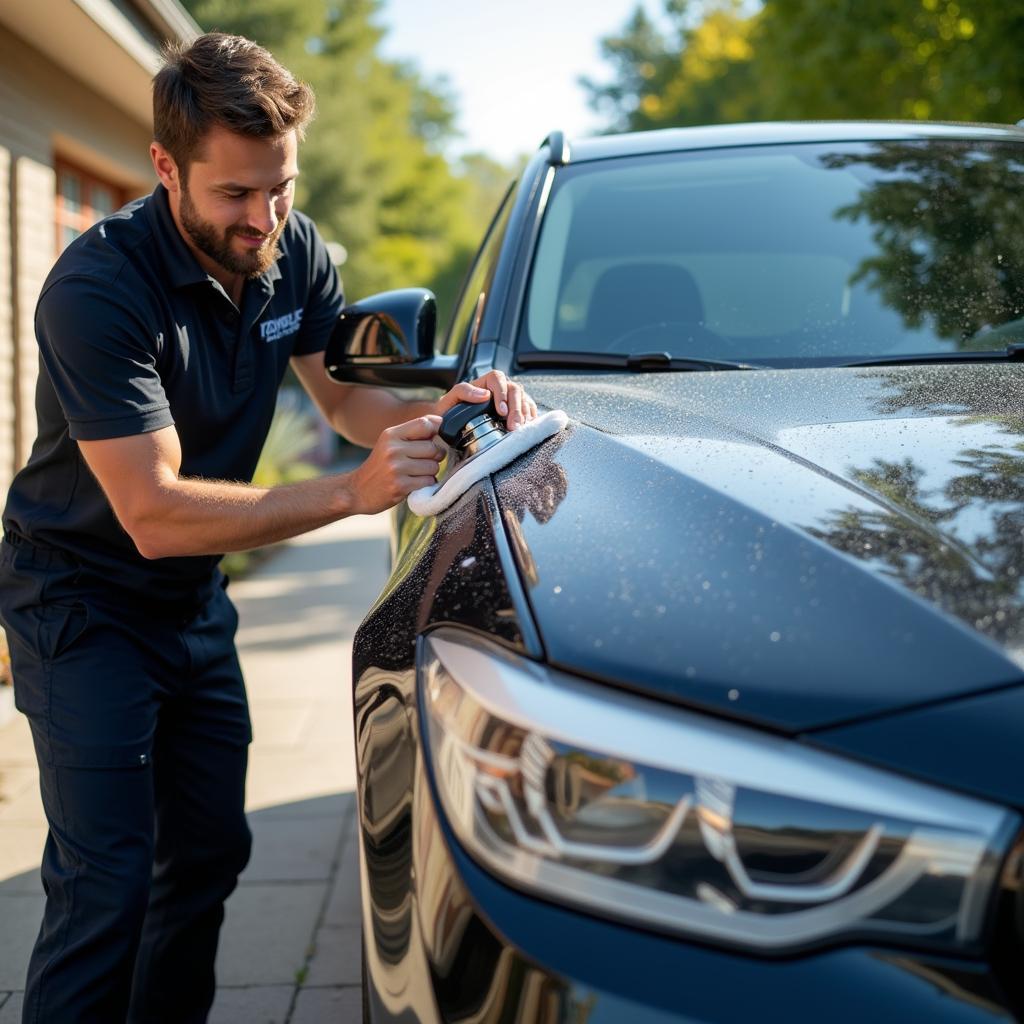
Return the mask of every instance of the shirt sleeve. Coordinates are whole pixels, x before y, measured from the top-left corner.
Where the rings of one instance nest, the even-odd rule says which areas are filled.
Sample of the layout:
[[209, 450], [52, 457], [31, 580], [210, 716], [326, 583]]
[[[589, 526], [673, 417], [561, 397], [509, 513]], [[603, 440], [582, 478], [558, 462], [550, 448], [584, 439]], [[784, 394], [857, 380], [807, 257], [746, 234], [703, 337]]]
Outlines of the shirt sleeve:
[[55, 283], [41, 296], [36, 312], [36, 332], [44, 367], [50, 378], [68, 424], [70, 437], [76, 440], [103, 440], [150, 432], [174, 424], [157, 365], [157, 356], [162, 339], [139, 308], [123, 295], [123, 287], [86, 278], [65, 278]]
[[293, 355], [306, 355], [324, 351], [344, 304], [343, 290], [339, 274], [331, 259], [326, 246], [314, 225], [309, 221], [310, 286], [302, 318], [302, 325], [293, 348]]

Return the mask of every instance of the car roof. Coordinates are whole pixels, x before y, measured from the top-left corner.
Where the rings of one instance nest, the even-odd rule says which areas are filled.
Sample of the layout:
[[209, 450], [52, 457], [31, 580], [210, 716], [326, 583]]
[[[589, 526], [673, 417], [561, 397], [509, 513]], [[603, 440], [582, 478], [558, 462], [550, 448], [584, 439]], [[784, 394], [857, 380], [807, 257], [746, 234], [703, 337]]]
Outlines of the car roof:
[[[569, 162], [574, 163], [632, 155], [688, 150], [794, 143], [923, 139], [957, 139], [998, 140], [1024, 142], [1024, 129], [1016, 126], [972, 123], [905, 121], [795, 121], [718, 125], [676, 128], [574, 139], [569, 144]], [[545, 142], [555, 149], [555, 139], [561, 145], [562, 133], [552, 133]]]

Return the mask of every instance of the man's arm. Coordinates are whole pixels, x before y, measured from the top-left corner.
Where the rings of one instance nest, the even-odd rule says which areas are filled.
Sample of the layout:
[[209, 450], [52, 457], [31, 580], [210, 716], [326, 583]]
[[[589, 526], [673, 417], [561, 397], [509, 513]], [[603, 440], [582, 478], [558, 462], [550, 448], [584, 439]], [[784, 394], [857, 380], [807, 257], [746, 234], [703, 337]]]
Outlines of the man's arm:
[[223, 553], [280, 541], [350, 515], [376, 513], [397, 504], [413, 491], [434, 481], [441, 452], [433, 440], [441, 420], [435, 416], [423, 416], [383, 430], [364, 463], [354, 471], [269, 489], [235, 483], [180, 477], [181, 451], [177, 431], [172, 427], [123, 438], [79, 442], [83, 457], [101, 485], [117, 517], [144, 557], [153, 558]]
[[537, 416], [536, 406], [519, 384], [509, 380], [501, 371], [493, 370], [473, 382], [461, 382], [436, 401], [405, 400], [382, 388], [338, 383], [328, 378], [324, 369], [324, 356], [322, 352], [292, 357], [291, 365], [306, 391], [312, 398], [329, 424], [346, 439], [364, 447], [372, 447], [381, 431], [412, 418], [427, 415], [441, 415], [459, 401], [483, 402], [493, 393], [499, 414], [505, 417], [510, 430]]

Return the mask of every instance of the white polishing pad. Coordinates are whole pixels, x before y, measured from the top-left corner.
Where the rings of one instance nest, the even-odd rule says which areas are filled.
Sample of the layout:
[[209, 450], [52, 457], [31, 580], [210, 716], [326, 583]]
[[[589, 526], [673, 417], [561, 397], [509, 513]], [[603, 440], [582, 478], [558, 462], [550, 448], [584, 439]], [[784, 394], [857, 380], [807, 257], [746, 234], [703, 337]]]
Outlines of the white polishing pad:
[[452, 472], [443, 482], [424, 487], [410, 493], [407, 499], [410, 510], [418, 516], [436, 515], [450, 506], [476, 482], [506, 466], [519, 456], [565, 428], [569, 418], [562, 410], [553, 410], [538, 417], [504, 436], [501, 440]]

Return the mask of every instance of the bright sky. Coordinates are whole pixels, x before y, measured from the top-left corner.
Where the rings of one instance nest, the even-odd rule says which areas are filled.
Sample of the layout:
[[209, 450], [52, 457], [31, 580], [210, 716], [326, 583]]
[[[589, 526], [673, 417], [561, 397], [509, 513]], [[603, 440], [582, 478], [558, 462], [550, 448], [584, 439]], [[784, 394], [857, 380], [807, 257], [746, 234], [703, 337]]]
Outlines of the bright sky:
[[[458, 125], [465, 135], [452, 149], [452, 154], [481, 150], [505, 162], [537, 148], [549, 131], [562, 128], [569, 136], [591, 134], [599, 124], [576, 80], [582, 73], [603, 82], [610, 78], [610, 67], [600, 59], [599, 39], [620, 30], [640, 0], [517, 0], [509, 4], [488, 0], [385, 0], [381, 21], [390, 27], [382, 48], [386, 57], [412, 59], [428, 78], [445, 74], [458, 100]], [[662, 9], [659, 0], [641, 0], [653, 16]]]

